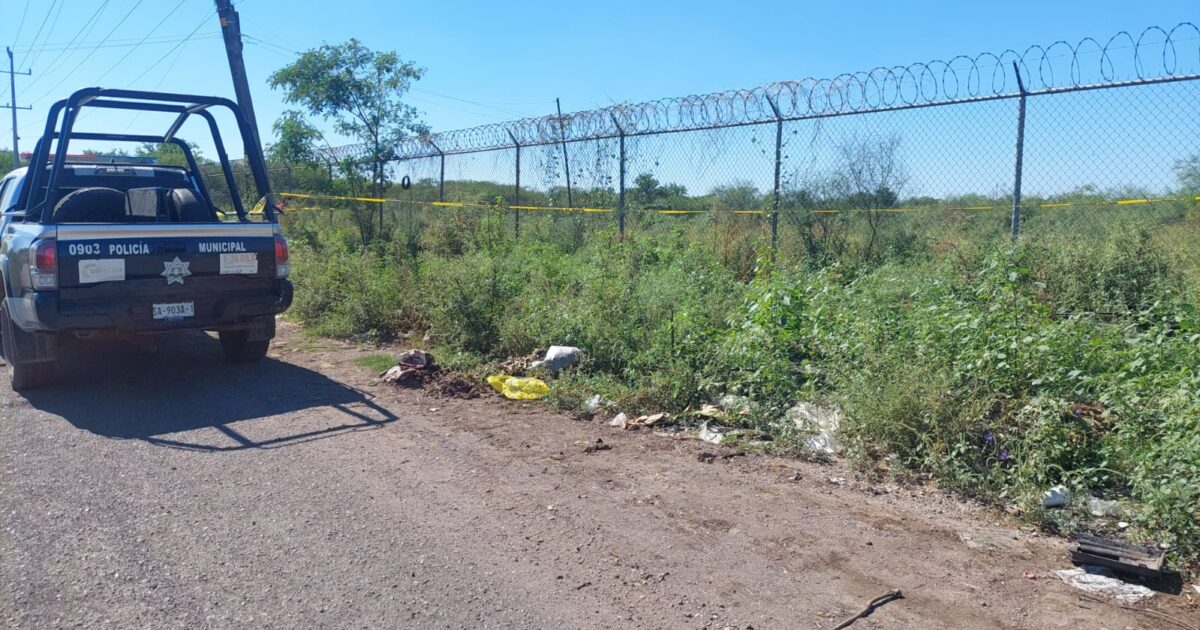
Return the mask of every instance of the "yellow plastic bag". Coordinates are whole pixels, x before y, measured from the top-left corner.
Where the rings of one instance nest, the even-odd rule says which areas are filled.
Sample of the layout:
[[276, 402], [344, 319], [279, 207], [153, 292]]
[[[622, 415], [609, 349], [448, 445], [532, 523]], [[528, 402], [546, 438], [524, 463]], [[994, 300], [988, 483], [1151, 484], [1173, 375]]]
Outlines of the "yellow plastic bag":
[[488, 382], [496, 392], [511, 400], [536, 400], [545, 397], [549, 392], [549, 386], [539, 379], [515, 377], [504, 375], [494, 375], [487, 378]]

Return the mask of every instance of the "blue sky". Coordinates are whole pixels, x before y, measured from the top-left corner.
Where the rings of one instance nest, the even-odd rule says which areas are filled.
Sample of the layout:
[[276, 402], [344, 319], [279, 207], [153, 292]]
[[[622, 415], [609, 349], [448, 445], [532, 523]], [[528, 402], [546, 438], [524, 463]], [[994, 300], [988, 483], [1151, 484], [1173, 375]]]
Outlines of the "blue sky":
[[[613, 0], [606, 2], [456, 2], [245, 0], [237, 3], [246, 34], [273, 44], [248, 43], [245, 54], [261, 128], [268, 137], [271, 123], [284, 108], [280, 95], [265, 84], [270, 72], [287, 63], [293, 51], [356, 37], [372, 48], [395, 50], [428, 70], [410, 98], [436, 131], [553, 113], [555, 97], [562, 97], [564, 111], [735, 88], [954, 56], [1092, 36], [1105, 38], [1120, 30], [1138, 31], [1147, 26], [1200, 21], [1200, 2], [1192, 0], [1053, 2], [1016, 0], [1003, 3], [951, 2], [660, 2]], [[0, 0], [0, 44], [14, 46], [19, 70], [32, 67], [34, 77], [17, 77], [18, 104], [34, 106], [33, 112], [21, 111], [22, 149], [30, 149], [49, 104], [79, 86], [94, 85], [233, 95], [211, 0]], [[90, 122], [134, 130], [149, 129], [150, 118], [116, 122], [99, 113]], [[0, 126], [7, 132], [7, 112]], [[9, 145], [5, 132], [0, 147]]]

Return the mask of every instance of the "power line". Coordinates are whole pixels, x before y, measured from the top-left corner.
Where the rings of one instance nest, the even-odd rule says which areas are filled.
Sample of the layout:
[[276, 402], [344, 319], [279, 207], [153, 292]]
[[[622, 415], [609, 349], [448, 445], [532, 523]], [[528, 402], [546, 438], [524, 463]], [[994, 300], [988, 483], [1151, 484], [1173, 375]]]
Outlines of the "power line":
[[258, 38], [243, 32], [242, 35], [244, 39], [253, 44], [262, 47], [267, 50], [276, 54], [286, 57], [290, 55], [294, 56], [300, 53], [279, 45], [273, 43], [269, 41]]
[[[69, 48], [76, 50], [94, 50], [98, 48], [121, 48], [132, 46], [138, 42], [142, 41], [142, 37], [123, 37], [114, 39], [105, 37], [101, 40], [86, 42], [79, 42]], [[146, 39], [145, 44], [160, 43], [174, 43], [183, 39], [185, 35], [160, 35]], [[44, 43], [38, 49], [48, 52], [58, 52], [68, 46], [66, 42]], [[27, 53], [31, 52], [32, 48], [15, 46], [12, 48], [14, 53], [18, 52]], [[215, 37], [219, 34], [211, 34], [206, 36]]]
[[127, 87], [131, 87], [140, 79], [161, 63], [174, 52], [179, 49], [193, 37], [208, 21], [210, 16], [206, 12], [200, 21], [192, 31], [169, 50], [153, 64], [135, 78], [129, 82]]
[[[490, 104], [451, 96], [415, 87], [410, 87], [410, 92], [448, 99], [488, 109], [496, 110], [509, 116], [532, 117], [529, 113], [497, 106], [501, 104]], [[243, 33], [243, 38], [252, 44], [278, 55], [286, 57], [285, 52], [294, 55], [300, 55], [301, 53], [259, 38]], [[418, 100], [423, 100], [428, 103], [446, 107], [457, 111], [495, 118], [502, 118], [502, 117], [484, 113], [465, 110], [446, 106], [430, 100], [417, 97]], [[539, 101], [534, 102], [514, 103], [503, 103], [515, 105], [543, 104]]]
[[[61, 16], [62, 9], [65, 5], [65, 0], [55, 0], [51, 6], [51, 11], [57, 3], [57, 9], [51, 22], [49, 30], [46, 31], [46, 37], [49, 38], [58, 24], [59, 17]], [[32, 68], [40, 57], [40, 52], [35, 52], [32, 59], [28, 62], [27, 67]], [[37, 39], [37, 36], [35, 36], [35, 43]], [[47, 17], [50, 16], [48, 12]]]
[[[71, 48], [76, 51], [80, 51], [113, 48], [120, 48], [134, 46], [141, 42], [141, 38], [130, 38], [126, 39], [105, 40], [88, 42], [80, 42]], [[143, 45], [166, 44], [175, 43], [186, 37], [181, 35], [156, 36], [145, 40]], [[66, 48], [66, 43], [46, 44], [41, 49], [50, 52], [60, 51]], [[218, 38], [219, 34], [214, 33], [199, 36], [196, 38]], [[20, 51], [29, 52], [28, 48], [13, 47], [13, 51]]]
[[95, 13], [89, 18], [66, 46], [48, 63], [44, 69], [39, 72], [39, 76], [25, 88], [26, 90], [36, 85], [39, 80], [53, 72], [60, 60], [71, 50], [71, 46], [82, 35], [86, 32], [90, 34], [91, 30], [95, 28], [98, 18], [110, 3], [110, 0], [105, 0], [97, 9]]
[[465, 102], [482, 106], [495, 106], [500, 105], [517, 106], [540, 105], [546, 105], [545, 101], [502, 102], [491, 102], [491, 105], [460, 98], [432, 91], [425, 88], [414, 88], [412, 89], [432, 95]]
[[[142, 43], [149, 38], [149, 34], [161, 27], [174, 13], [186, 3], [186, 0], [181, 0], [178, 4], [152, 28], [148, 30], [146, 35], [132, 48], [107, 70], [94, 80], [93, 85], [98, 85], [101, 80], [115, 69], [120, 66], [123, 61], [133, 54]], [[34, 100], [39, 101], [53, 93], [72, 75], [68, 74], [61, 79], [58, 83]], [[110, 32], [110, 36], [133, 12], [133, 8]], [[91, 112], [89, 110], [82, 113], [81, 117], [86, 115]], [[139, 0], [138, 5], [133, 6], [135, 10], [142, 0]]]
[[[289, 46], [295, 47], [294, 43], [281, 36], [277, 33], [266, 28], [255, 22], [251, 22], [243, 18], [242, 25], [251, 26], [254, 30], [262, 32], [276, 41]], [[289, 49], [283, 46], [275, 45], [280, 49], [293, 54], [300, 54], [294, 50]], [[242, 36], [245, 36], [244, 31]]]
[[[168, 66], [166, 71], [159, 79], [153, 89], [157, 90], [183, 53], [183, 48], [186, 43], [190, 41], [209, 19], [208, 11], [191, 32], [177, 43], [174, 47], [167, 51], [162, 57], [127, 84], [126, 88], [131, 88], [135, 83], [147, 74], [174, 52], [176, 52], [175, 56]], [[133, 126], [140, 117], [141, 112], [137, 112], [131, 119], [125, 129], [127, 131]]]
[[442, 108], [478, 116], [499, 120], [510, 120], [510, 116], [506, 116], [492, 113], [476, 111], [453, 106], [424, 98], [410, 93], [406, 98], [419, 102], [423, 102], [427, 104]]
[[13, 41], [15, 43], [20, 40], [20, 37], [23, 31], [23, 28], [30, 4], [30, 0], [26, 0], [26, 1], [20, 20], [16, 35]]
[[[107, 41], [134, 12], [141, 5], [144, 0], [139, 0], [109, 31], [101, 41], [102, 44]], [[55, 85], [36, 100], [40, 101], [41, 99], [57, 90], [63, 83], [75, 73], [72, 71], [63, 76]]]
[[115, 69], [136, 50], [141, 45], [150, 37], [150, 33], [154, 32], [160, 27], [177, 11], [186, 3], [186, 0], [181, 0], [177, 5], [153, 27], [147, 30], [147, 35], [144, 37], [131, 49], [107, 70], [94, 80], [94, 84], [98, 85], [100, 81]]
[[[490, 104], [447, 95], [421, 88], [413, 87], [412, 91], [432, 96], [456, 101], [502, 112], [512, 115], [527, 117], [534, 117], [534, 115], [529, 113], [498, 106], [498, 104]], [[534, 102], [528, 104], [543, 104], [540, 102]]]
[[[53, 12], [58, 1], [59, 0], [55, 0], [51, 4], [36, 33], [32, 41], [35, 45], [40, 36], [50, 16]], [[22, 56], [20, 65], [25, 65], [24, 62], [28, 57], [28, 53], [22, 54]]]

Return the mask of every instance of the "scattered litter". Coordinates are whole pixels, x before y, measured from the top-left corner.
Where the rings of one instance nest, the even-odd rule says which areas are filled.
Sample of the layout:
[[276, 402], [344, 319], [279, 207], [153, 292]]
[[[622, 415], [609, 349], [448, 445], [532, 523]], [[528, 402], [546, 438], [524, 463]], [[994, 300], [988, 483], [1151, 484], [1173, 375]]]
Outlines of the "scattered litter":
[[752, 402], [748, 397], [729, 394], [726, 394], [719, 399], [717, 403], [719, 407], [727, 412], [742, 415], [747, 415], [751, 412]]
[[576, 347], [562, 346], [551, 346], [547, 351], [544, 358], [529, 365], [530, 369], [537, 368], [544, 368], [552, 373], [556, 373], [573, 365], [582, 357], [582, 350]]
[[611, 403], [598, 394], [596, 394], [588, 398], [583, 405], [583, 412], [591, 414], [595, 414], [603, 407]]
[[669, 417], [668, 413], [658, 413], [650, 415], [643, 415], [633, 419], [629, 419], [627, 415], [622, 412], [617, 415], [609, 422], [610, 426], [631, 430], [652, 426]]
[[1026, 571], [1022, 573], [1024, 578], [1030, 580], [1036, 580], [1038, 576], [1036, 573], [1030, 571]]
[[688, 429], [677, 424], [667, 424], [652, 433], [653, 436], [679, 440], [689, 440], [695, 438]]
[[420, 369], [429, 369], [435, 367], [435, 361], [433, 355], [424, 351], [415, 349], [411, 349], [402, 352], [397, 355], [397, 364], [401, 366]]
[[697, 458], [699, 462], [706, 463], [713, 463], [717, 456], [715, 453], [705, 451], [698, 454]]
[[1130, 523], [1125, 521], [1119, 521], [1117, 524], [1118, 529], [1124, 530], [1130, 526]]
[[702, 416], [707, 417], [719, 417], [723, 415], [724, 411], [720, 406], [713, 404], [704, 404], [697, 413]]
[[1199, 595], [1200, 593], [1200, 584], [1192, 584], [1193, 588]]
[[1088, 498], [1088, 507], [1089, 511], [1093, 516], [1102, 517], [1107, 516], [1114, 517], [1121, 516], [1121, 509], [1119, 503], [1115, 501], [1101, 499], [1093, 496]]
[[785, 414], [785, 421], [793, 424], [798, 431], [812, 435], [806, 439], [806, 446], [811, 450], [828, 454], [835, 454], [841, 452], [843, 447], [836, 435], [841, 422], [841, 413], [836, 408], [825, 407], [806, 402], [800, 402], [789, 409]]
[[504, 375], [493, 375], [486, 379], [496, 392], [509, 399], [516, 400], [536, 400], [545, 397], [549, 392], [549, 386], [539, 379], [527, 377], [515, 377]]
[[803, 480], [803, 475], [797, 471], [792, 474], [788, 479], [790, 481], [797, 482]]
[[832, 477], [828, 477], [829, 483], [836, 485], [843, 485], [846, 483], [846, 479], [843, 477]]
[[378, 375], [382, 382], [398, 385], [402, 387], [422, 387], [428, 379], [438, 371], [433, 355], [423, 351], [414, 349], [402, 352], [397, 357], [397, 364]]
[[668, 413], [658, 413], [650, 415], [642, 415], [626, 423], [625, 428], [636, 428], [652, 426], [668, 417]]
[[1081, 533], [1075, 535], [1076, 545], [1069, 550], [1072, 561], [1079, 565], [1098, 566], [1147, 577], [1160, 578], [1165, 560], [1165, 552], [1151, 547], [1136, 545]]
[[710, 427], [710, 423], [706, 422], [701, 424], [698, 435], [701, 440], [714, 444], [721, 444], [728, 429], [721, 427]]
[[598, 438], [593, 444], [587, 446], [583, 451], [586, 454], [591, 454], [597, 452], [611, 450], [612, 446], [604, 442], [602, 439]]
[[1043, 506], [1047, 508], [1057, 508], [1067, 506], [1071, 500], [1071, 492], [1066, 486], [1060, 485], [1056, 485], [1042, 494], [1042, 499]]
[[430, 407], [429, 410], [431, 412], [436, 412], [440, 410], [440, 408], [438, 407]]
[[501, 371], [506, 374], [520, 375], [524, 375], [533, 363], [537, 362], [543, 353], [539, 350], [535, 350], [529, 354], [521, 357], [513, 357], [503, 361], [500, 365]]
[[701, 424], [697, 437], [706, 442], [718, 445], [728, 443], [739, 438], [758, 441], [769, 441], [770, 437], [758, 431], [747, 429], [734, 429], [705, 422]]
[[1154, 591], [1142, 585], [1130, 584], [1116, 578], [1110, 570], [1104, 567], [1088, 565], [1084, 565], [1079, 568], [1058, 570], [1054, 573], [1067, 584], [1083, 591], [1107, 597], [1124, 604], [1133, 604], [1154, 595]]

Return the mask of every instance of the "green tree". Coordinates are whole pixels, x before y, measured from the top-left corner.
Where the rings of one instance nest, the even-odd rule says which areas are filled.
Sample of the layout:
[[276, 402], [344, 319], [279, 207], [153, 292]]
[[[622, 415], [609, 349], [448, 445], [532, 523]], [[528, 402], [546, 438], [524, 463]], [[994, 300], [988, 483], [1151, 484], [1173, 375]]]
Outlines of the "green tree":
[[[300, 106], [306, 115], [331, 120], [337, 132], [361, 141], [366, 149], [361, 163], [369, 170], [371, 195], [381, 195], [386, 188], [386, 163], [394, 157], [392, 146], [410, 136], [428, 133], [428, 127], [419, 120], [417, 110], [402, 100], [414, 81], [422, 77], [424, 70], [400, 58], [396, 52], [375, 52], [354, 39], [337, 45], [325, 45], [301, 53], [295, 62], [273, 73], [269, 80], [272, 88], [284, 90], [284, 102]], [[284, 127], [295, 133], [290, 140], [305, 139], [312, 127], [304, 128], [296, 126], [303, 118], [288, 113], [281, 121]]]
[[885, 219], [885, 210], [894, 206], [899, 197], [899, 191], [907, 181], [907, 173], [901, 152], [901, 139], [897, 136], [875, 136], [863, 138], [853, 135], [842, 140], [837, 147], [838, 163], [832, 178], [832, 185], [838, 196], [849, 208], [863, 211], [869, 231], [869, 237], [865, 253], [868, 258], [875, 259], [879, 257], [878, 244], [880, 230]]
[[[134, 155], [142, 157], [152, 157], [157, 158], [159, 164], [179, 166], [187, 166], [187, 162], [181, 147], [171, 143], [144, 143], [135, 149]], [[198, 165], [203, 163], [198, 147], [195, 143], [187, 142], [189, 148]], [[122, 154], [116, 151], [107, 151], [106, 154]]]
[[305, 120], [303, 113], [295, 110], [288, 110], [272, 126], [278, 140], [267, 148], [268, 158], [273, 161], [295, 164], [318, 164], [318, 146], [326, 142], [320, 130]]
[[635, 178], [633, 187], [630, 191], [631, 201], [635, 206], [650, 209], [663, 209], [687, 197], [687, 192], [684, 186], [676, 184], [662, 185], [651, 173], [642, 173]]
[[1181, 185], [1184, 190], [1189, 192], [1200, 193], [1200, 154], [1196, 154], [1180, 160], [1175, 163], [1174, 169]]

